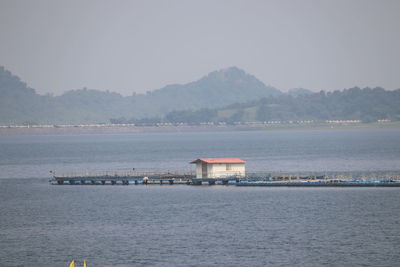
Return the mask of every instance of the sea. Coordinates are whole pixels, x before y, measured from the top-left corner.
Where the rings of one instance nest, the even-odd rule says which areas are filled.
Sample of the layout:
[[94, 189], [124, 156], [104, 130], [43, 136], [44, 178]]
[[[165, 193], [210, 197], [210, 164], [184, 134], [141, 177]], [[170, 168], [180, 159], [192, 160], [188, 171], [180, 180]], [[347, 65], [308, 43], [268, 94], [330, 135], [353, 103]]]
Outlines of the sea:
[[294, 174], [311, 173], [341, 174], [377, 178], [392, 177], [400, 174], [400, 129], [343, 130], [298, 130], [152, 133], [79, 135], [0, 136], [0, 266], [67, 266], [75, 259], [75, 266], [83, 266], [84, 259], [90, 266], [400, 266], [400, 188], [277, 188], [259, 187], [163, 185], [71, 186], [50, 185], [48, 181], [53, 174], [80, 172], [124, 170], [178, 170], [193, 171], [194, 167], [189, 162], [198, 158], [213, 157], [238, 157], [245, 160], [247, 172], [286, 173]]

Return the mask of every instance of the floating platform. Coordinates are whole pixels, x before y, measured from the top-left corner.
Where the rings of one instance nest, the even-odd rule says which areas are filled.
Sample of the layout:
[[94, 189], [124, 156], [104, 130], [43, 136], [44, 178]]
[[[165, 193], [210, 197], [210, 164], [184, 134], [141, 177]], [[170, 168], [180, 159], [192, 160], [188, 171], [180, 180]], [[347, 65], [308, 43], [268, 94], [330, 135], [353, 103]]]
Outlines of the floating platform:
[[307, 181], [293, 182], [275, 181], [277, 182], [271, 181], [241, 181], [235, 184], [238, 186], [261, 186], [274, 187], [279, 186], [302, 187], [400, 187], [400, 181], [396, 180], [328, 180], [324, 181]]
[[118, 185], [141, 184], [186, 184], [190, 182], [194, 178], [194, 174], [189, 172], [142, 172], [134, 172], [106, 172], [101, 174], [97, 173], [88, 173], [64, 175], [54, 175], [50, 181], [51, 184], [64, 185]]
[[57, 176], [53, 175], [49, 182], [55, 185], [172, 185], [176, 184], [185, 185], [224, 185], [247, 186], [252, 186], [275, 187], [279, 186], [292, 187], [400, 187], [400, 179], [333, 179], [330, 177], [322, 175], [318, 176], [304, 176], [300, 177], [288, 176], [266, 176], [263, 174], [256, 174], [252, 173], [244, 177], [206, 178], [196, 178], [193, 172], [169, 172], [130, 172], [130, 173], [96, 174], [62, 175]]

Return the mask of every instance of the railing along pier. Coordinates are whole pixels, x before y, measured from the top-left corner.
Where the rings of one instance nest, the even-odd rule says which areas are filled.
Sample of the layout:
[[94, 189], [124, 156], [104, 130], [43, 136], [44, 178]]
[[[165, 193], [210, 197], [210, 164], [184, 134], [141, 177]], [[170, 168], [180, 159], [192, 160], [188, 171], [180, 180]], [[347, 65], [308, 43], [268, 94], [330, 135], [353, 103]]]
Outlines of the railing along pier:
[[400, 187], [400, 174], [395, 172], [387, 173], [368, 174], [362, 173], [332, 173], [328, 174], [316, 173], [279, 173], [261, 172], [248, 172], [244, 178], [236, 175], [217, 178], [196, 178], [195, 173], [188, 171], [132, 171], [115, 171], [87, 172], [63, 174], [58, 174], [51, 172], [54, 176], [50, 180], [50, 184], [65, 185], [127, 185], [132, 184], [137, 185], [141, 184], [146, 185], [171, 185], [176, 184], [199, 185], [207, 184], [212, 185], [218, 184], [223, 185], [258, 186], [393, 186]]

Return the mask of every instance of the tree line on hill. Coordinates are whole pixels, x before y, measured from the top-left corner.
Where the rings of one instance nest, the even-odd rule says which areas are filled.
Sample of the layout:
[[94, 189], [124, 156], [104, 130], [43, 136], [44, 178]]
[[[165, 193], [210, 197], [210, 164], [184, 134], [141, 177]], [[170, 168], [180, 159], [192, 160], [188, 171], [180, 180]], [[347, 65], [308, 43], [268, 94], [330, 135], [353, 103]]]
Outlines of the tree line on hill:
[[215, 108], [225, 106], [237, 102], [244, 102], [262, 97], [282, 94], [279, 90], [270, 86], [267, 86], [253, 76], [246, 73], [242, 70], [234, 67], [212, 72], [196, 81], [185, 84], [175, 84], [166, 86], [160, 89], [141, 94], [133, 94], [129, 96], [123, 96], [117, 93], [95, 90], [86, 88], [68, 91], [59, 96], [37, 94], [34, 89], [30, 88], [16, 76], [0, 65], [0, 124], [73, 124], [108, 123], [110, 118], [117, 118], [121, 117], [147, 120], [152, 117], [163, 117], [166, 113], [176, 110]]
[[222, 108], [211, 109], [205, 108], [198, 110], [189, 110], [173, 111], [168, 113], [163, 117], [154, 117], [142, 119], [127, 119], [123, 118], [111, 119], [111, 123], [133, 123], [137, 124], [166, 123], [181, 123], [198, 124], [206, 122], [224, 122], [230, 124], [241, 122], [252, 122], [310, 120], [316, 121], [335, 120], [359, 120], [366, 123], [384, 119], [395, 121], [400, 120], [400, 89], [392, 91], [388, 91], [381, 88], [362, 88], [355, 87], [341, 91], [328, 92], [320, 91], [319, 93], [303, 94], [295, 96], [288, 94], [284, 94], [247, 102], [232, 104]]
[[366, 123], [382, 119], [400, 120], [400, 90], [388, 91], [381, 88], [352, 88], [341, 91], [312, 93], [311, 91], [301, 88], [285, 93], [263, 83], [256, 78], [235, 67], [212, 72], [197, 81], [181, 85], [176, 84], [143, 94], [133, 94], [129, 96], [123, 96], [117, 93], [88, 89], [70, 90], [59, 96], [37, 94], [35, 90], [29, 87], [16, 76], [0, 65], [0, 125], [69, 124], [116, 123], [152, 124], [159, 123], [181, 123], [198, 124], [206, 122], [222, 122], [229, 123], [280, 120], [278, 121], [299, 120], [361, 120]]

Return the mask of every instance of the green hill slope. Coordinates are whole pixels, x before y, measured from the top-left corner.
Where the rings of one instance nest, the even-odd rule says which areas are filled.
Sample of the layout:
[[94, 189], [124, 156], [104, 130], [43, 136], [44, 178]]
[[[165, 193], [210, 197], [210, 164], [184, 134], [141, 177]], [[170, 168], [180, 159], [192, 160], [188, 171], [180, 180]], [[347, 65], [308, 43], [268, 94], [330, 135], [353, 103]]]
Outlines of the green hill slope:
[[177, 85], [170, 85], [160, 89], [143, 94], [138, 94], [127, 97], [112, 92], [86, 89], [72, 90], [67, 92], [60, 96], [42, 95], [38, 94], [18, 78], [0, 66], [0, 125], [21, 124], [82, 124], [120, 122], [138, 122], [142, 121], [165, 122], [181, 122], [194, 123], [223, 121], [228, 123], [256, 121], [287, 120], [361, 120], [365, 122], [375, 121], [381, 119], [400, 120], [400, 90], [388, 91], [381, 88], [353, 88], [340, 91], [314, 93], [305, 89], [297, 89], [285, 94], [274, 88], [267, 86], [256, 78], [235, 67], [212, 72], [198, 80], [187, 84]]
[[267, 121], [279, 121], [312, 120], [320, 121], [327, 120], [360, 120], [364, 122], [371, 122], [383, 119], [387, 119], [395, 121], [400, 120], [400, 89], [392, 91], [387, 91], [381, 88], [366, 88], [362, 89], [357, 88], [346, 89], [342, 91], [311, 93], [294, 96], [290, 94], [284, 94], [276, 97], [264, 98], [257, 101], [251, 101], [247, 103], [237, 104], [230, 105], [224, 108], [205, 110], [194, 112], [178, 111], [172, 112], [166, 115], [166, 122], [179, 122], [196, 123], [200, 121], [205, 122], [223, 122], [232, 123], [236, 122]]
[[149, 117], [161, 117], [174, 110], [197, 110], [203, 108], [216, 108], [239, 102], [244, 102], [262, 97], [276, 96], [282, 93], [278, 90], [265, 85], [254, 77], [235, 67], [212, 72], [197, 81], [181, 85], [170, 85], [160, 89], [143, 94], [136, 94], [125, 98], [119, 94], [94, 90], [82, 89], [69, 91], [58, 97], [39, 95], [16, 77], [2, 67], [0, 67], [0, 85], [1, 105], [0, 124], [20, 124], [24, 123], [37, 124], [69, 124], [92, 123], [107, 123], [112, 118], [139, 119]]

